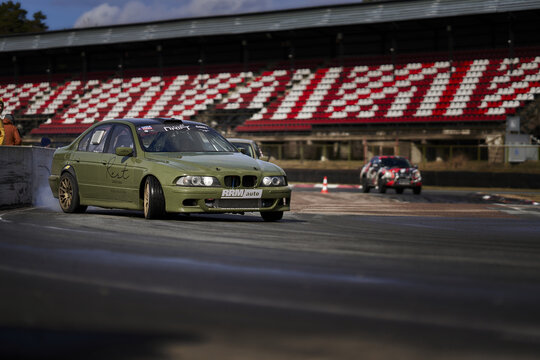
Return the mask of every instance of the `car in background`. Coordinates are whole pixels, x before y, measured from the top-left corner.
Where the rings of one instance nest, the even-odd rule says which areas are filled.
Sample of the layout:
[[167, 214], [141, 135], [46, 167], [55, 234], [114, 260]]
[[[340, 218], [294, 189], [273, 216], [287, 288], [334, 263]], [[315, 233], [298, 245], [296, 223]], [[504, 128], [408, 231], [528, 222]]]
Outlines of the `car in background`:
[[377, 188], [380, 193], [385, 193], [387, 188], [394, 188], [397, 194], [402, 194], [404, 189], [411, 188], [414, 194], [420, 194], [422, 187], [422, 179], [421, 174], [417, 167], [412, 165], [406, 158], [399, 156], [374, 156], [369, 162], [362, 167], [360, 174], [360, 180], [363, 192], [368, 193], [371, 188]]
[[232, 138], [226, 139], [231, 143], [243, 153], [253, 158], [257, 159], [261, 159], [263, 156], [262, 152], [260, 148], [256, 142], [250, 139]]
[[281, 219], [284, 211], [290, 210], [291, 190], [288, 186], [285, 172], [276, 165], [243, 155], [220, 134], [205, 124], [175, 119], [154, 118], [150, 119], [123, 119], [102, 121], [93, 125], [67, 146], [57, 149], [54, 153], [49, 183], [54, 197], [58, 198], [62, 210], [67, 213], [84, 212], [88, 206], [142, 210], [146, 219], [162, 218], [166, 213], [232, 213], [259, 212], [264, 221], [276, 221]]

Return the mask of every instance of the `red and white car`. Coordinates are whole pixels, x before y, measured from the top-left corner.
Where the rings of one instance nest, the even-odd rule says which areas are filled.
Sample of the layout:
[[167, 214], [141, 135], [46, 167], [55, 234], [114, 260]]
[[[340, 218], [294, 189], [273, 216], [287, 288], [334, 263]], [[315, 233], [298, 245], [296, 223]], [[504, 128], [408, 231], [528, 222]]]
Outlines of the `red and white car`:
[[377, 188], [380, 193], [385, 193], [387, 188], [394, 188], [397, 194], [401, 194], [407, 188], [412, 189], [414, 194], [420, 194], [422, 187], [422, 178], [417, 166], [412, 166], [406, 158], [398, 156], [375, 156], [366, 164], [362, 167], [360, 175], [360, 180], [364, 194], [369, 192], [371, 188]]

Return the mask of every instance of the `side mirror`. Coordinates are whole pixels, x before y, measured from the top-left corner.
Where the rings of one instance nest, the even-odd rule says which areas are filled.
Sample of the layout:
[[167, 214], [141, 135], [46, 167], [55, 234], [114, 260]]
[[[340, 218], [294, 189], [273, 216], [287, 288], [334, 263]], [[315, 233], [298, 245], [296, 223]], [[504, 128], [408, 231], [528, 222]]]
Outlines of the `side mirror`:
[[117, 147], [115, 150], [116, 155], [123, 157], [128, 156], [132, 156], [133, 154], [133, 149], [129, 147]]

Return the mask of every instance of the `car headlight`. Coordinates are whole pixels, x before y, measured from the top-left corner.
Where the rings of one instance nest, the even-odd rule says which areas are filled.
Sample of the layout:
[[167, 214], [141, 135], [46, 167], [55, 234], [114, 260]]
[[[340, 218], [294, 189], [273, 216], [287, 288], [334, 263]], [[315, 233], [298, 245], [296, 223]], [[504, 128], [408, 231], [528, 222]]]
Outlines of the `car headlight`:
[[393, 179], [394, 177], [394, 173], [391, 171], [387, 171], [382, 175], [386, 178], [389, 179]]
[[419, 181], [421, 180], [421, 176], [420, 171], [416, 170], [417, 171], [414, 171], [412, 175], [414, 180]]
[[262, 178], [262, 186], [283, 186], [287, 185], [286, 178], [283, 176], [267, 176]]
[[213, 187], [220, 186], [219, 180], [217, 178], [210, 176], [182, 176], [176, 181], [176, 185], [183, 186], [206, 187]]

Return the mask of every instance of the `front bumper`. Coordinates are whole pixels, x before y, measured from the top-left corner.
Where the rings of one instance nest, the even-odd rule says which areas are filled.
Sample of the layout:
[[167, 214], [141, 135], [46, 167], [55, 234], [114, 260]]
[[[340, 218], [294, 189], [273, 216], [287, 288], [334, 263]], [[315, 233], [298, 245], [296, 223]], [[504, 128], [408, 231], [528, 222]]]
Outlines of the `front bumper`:
[[164, 193], [167, 212], [176, 213], [224, 213], [255, 212], [278, 211], [290, 211], [291, 189], [287, 186], [250, 189], [245, 189], [246, 191], [263, 189], [260, 197], [254, 198], [222, 198], [223, 188], [207, 188], [174, 186], [163, 186]]
[[407, 180], [403, 180], [397, 179], [399, 180], [390, 180], [385, 183], [386, 188], [387, 187], [398, 188], [414, 188], [423, 186], [421, 181]]

